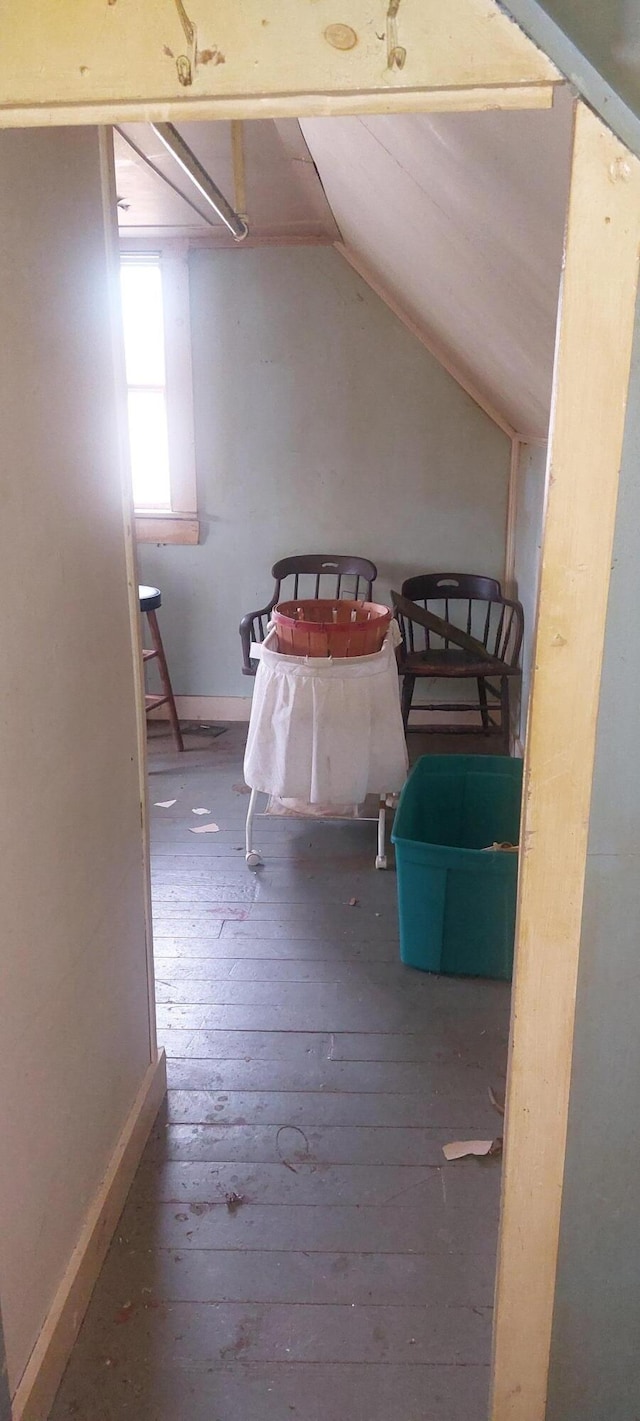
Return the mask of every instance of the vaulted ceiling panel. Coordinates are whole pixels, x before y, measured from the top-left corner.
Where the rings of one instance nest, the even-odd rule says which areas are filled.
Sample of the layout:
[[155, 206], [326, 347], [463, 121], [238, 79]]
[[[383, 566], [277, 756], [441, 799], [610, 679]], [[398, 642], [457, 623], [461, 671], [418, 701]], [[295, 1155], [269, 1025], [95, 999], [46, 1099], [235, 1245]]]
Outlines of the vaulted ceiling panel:
[[568, 94], [559, 92], [552, 110], [542, 112], [379, 116], [303, 120], [301, 126], [344, 241], [373, 279], [523, 437], [543, 437], [548, 427], [555, 329], [569, 168], [571, 105]]
[[[242, 123], [242, 141], [247, 212], [251, 241], [334, 240], [339, 235], [316, 171], [296, 120], [267, 120]], [[148, 124], [124, 124], [115, 137], [115, 155], [121, 231], [131, 236], [170, 235], [209, 237], [227, 246], [234, 241]], [[236, 201], [230, 123], [220, 122], [179, 124], [179, 131], [200, 162], [232, 204]]]

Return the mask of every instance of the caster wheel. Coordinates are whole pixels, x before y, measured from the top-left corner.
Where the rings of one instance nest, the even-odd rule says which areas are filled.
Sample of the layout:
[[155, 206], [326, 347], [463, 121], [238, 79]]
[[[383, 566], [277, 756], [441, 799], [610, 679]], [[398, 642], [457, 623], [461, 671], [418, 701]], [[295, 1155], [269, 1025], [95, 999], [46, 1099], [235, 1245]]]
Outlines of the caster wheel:
[[376, 856], [375, 865], [376, 869], [381, 870], [387, 870], [387, 855], [381, 856]]
[[246, 855], [246, 864], [251, 869], [255, 869], [263, 865], [263, 861], [260, 852], [256, 850], [253, 850]]

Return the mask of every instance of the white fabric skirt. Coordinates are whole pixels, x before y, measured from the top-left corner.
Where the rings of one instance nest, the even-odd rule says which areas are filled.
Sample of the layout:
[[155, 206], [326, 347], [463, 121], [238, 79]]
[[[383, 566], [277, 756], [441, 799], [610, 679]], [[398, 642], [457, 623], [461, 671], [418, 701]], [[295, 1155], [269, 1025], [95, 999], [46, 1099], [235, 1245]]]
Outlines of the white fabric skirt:
[[398, 625], [393, 621], [381, 652], [370, 656], [335, 660], [286, 656], [272, 650], [275, 636], [271, 632], [260, 649], [260, 659], [256, 675], [244, 767], [247, 785], [271, 795], [315, 805], [361, 804], [369, 794], [399, 792], [407, 776], [408, 762], [400, 704], [399, 681], [394, 651]]

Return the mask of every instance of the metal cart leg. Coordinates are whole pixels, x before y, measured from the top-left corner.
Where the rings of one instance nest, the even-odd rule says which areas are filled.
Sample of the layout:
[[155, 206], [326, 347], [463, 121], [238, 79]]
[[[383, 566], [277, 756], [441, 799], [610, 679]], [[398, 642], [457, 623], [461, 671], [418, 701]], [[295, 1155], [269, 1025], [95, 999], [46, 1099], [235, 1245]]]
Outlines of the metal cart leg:
[[377, 856], [375, 862], [376, 869], [383, 870], [387, 868], [386, 844], [386, 797], [381, 797], [379, 803]]
[[245, 837], [245, 857], [246, 863], [249, 868], [256, 868], [263, 864], [261, 852], [253, 847], [253, 823], [259, 790], [252, 789], [247, 813]]

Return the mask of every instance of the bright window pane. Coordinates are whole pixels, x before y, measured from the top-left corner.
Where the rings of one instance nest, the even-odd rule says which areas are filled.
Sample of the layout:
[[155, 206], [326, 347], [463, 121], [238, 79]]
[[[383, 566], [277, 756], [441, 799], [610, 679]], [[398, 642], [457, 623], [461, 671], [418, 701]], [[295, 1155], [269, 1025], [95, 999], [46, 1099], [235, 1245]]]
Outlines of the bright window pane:
[[124, 261], [121, 265], [121, 280], [127, 383], [131, 385], [163, 385], [165, 381], [164, 334], [161, 272], [159, 263], [130, 262]]
[[168, 438], [165, 396], [163, 391], [139, 390], [130, 390], [128, 397], [130, 446], [134, 504], [136, 508], [146, 507], [159, 509], [171, 507]]

